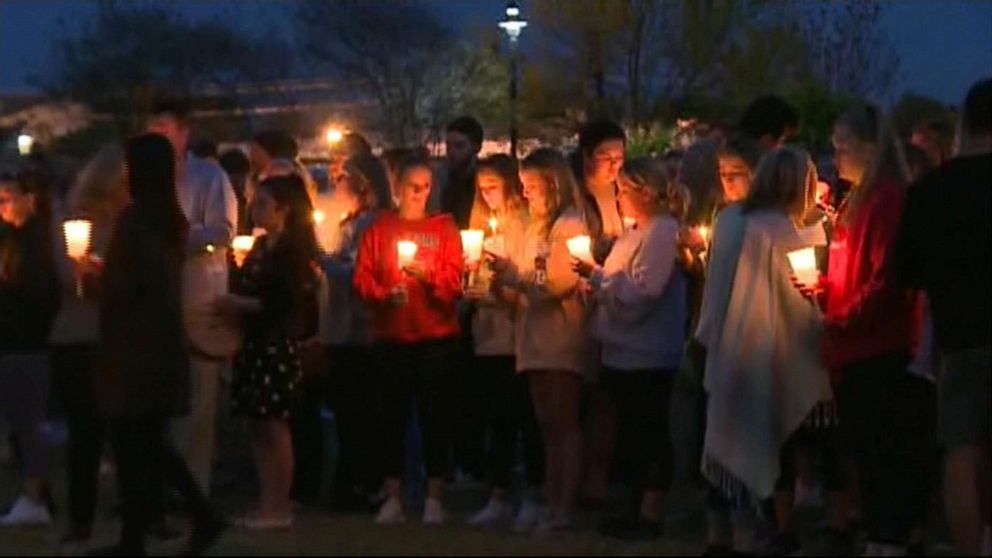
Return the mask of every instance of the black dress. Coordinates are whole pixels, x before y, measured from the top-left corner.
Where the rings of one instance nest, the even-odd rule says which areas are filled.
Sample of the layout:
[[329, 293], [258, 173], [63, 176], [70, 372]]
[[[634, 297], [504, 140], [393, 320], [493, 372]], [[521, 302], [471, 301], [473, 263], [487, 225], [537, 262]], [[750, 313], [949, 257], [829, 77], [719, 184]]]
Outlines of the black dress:
[[278, 246], [270, 247], [265, 236], [257, 239], [242, 268], [236, 274], [233, 291], [240, 295], [259, 299], [262, 306], [262, 313], [251, 316], [246, 327], [244, 345], [235, 359], [232, 392], [235, 414], [256, 418], [289, 418], [297, 388], [301, 380], [302, 370], [299, 341], [310, 334], [316, 311], [314, 278], [294, 273], [286, 253]]

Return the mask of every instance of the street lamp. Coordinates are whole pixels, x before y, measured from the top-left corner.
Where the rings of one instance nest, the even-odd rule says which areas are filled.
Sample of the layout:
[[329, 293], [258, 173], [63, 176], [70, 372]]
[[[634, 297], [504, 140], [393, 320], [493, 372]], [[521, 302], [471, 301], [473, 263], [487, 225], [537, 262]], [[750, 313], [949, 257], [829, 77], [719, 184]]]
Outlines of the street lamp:
[[506, 7], [504, 20], [497, 25], [504, 30], [510, 42], [511, 55], [510, 98], [510, 132], [511, 154], [515, 159], [517, 156], [517, 145], [518, 133], [516, 119], [517, 83], [518, 65], [517, 44], [522, 31], [529, 24], [520, 17], [520, 10], [517, 0], [508, 0]]

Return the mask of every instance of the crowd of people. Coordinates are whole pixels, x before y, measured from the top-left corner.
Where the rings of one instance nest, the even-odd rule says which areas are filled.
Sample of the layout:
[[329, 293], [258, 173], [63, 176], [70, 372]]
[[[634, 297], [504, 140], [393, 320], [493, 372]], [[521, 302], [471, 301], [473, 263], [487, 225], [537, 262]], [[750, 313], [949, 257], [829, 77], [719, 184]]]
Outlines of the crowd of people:
[[[147, 536], [168, 537], [166, 495], [180, 494], [192, 521], [187, 551], [201, 554], [229, 527], [258, 531], [292, 528], [294, 506], [321, 494], [322, 412], [334, 412], [338, 452], [331, 500], [338, 510], [373, 512], [377, 524], [399, 524], [416, 508], [427, 526], [446, 523], [445, 486], [470, 477], [488, 483], [487, 503], [467, 520], [473, 526], [545, 535], [575, 529], [578, 509], [602, 507], [619, 482], [629, 493], [628, 511], [600, 522], [600, 533], [626, 541], [660, 538], [680, 454], [706, 492], [707, 554], [753, 553], [790, 554], [802, 549], [795, 517], [796, 494], [817, 484], [826, 496], [827, 535], [836, 554], [883, 555], [914, 553], [927, 541], [931, 514], [943, 510], [954, 546], [962, 554], [990, 553], [990, 248], [992, 213], [992, 79], [973, 85], [962, 105], [955, 147], [942, 145], [939, 130], [923, 125], [901, 139], [886, 114], [870, 104], [855, 104], [836, 119], [832, 134], [834, 177], [823, 181], [811, 154], [789, 140], [801, 116], [774, 95], [752, 102], [734, 129], [702, 138], [684, 153], [628, 159], [624, 128], [608, 119], [585, 123], [573, 154], [542, 146], [525, 156], [479, 156], [484, 130], [473, 117], [458, 118], [446, 128], [447, 156], [439, 164], [418, 147], [388, 149], [378, 156], [358, 133], [345, 135], [328, 168], [333, 192], [321, 192], [298, 159], [294, 138], [276, 129], [258, 133], [246, 152], [191, 143], [188, 105], [172, 100], [156, 104], [144, 133], [99, 151], [60, 196], [42, 166], [27, 160], [0, 175], [0, 399], [24, 489], [0, 523], [9, 527], [52, 523], [51, 452], [42, 428], [53, 392], [68, 429], [64, 542], [83, 543], [92, 536], [101, 463], [115, 463], [121, 522], [120, 543], [94, 552], [143, 555]], [[234, 521], [222, 517], [211, 504], [218, 402], [224, 398], [247, 425], [258, 483], [257, 505]], [[82, 254], [64, 222], [89, 222]], [[672, 431], [693, 424], [698, 438], [682, 445]], [[404, 487], [426, 480], [422, 509]]]

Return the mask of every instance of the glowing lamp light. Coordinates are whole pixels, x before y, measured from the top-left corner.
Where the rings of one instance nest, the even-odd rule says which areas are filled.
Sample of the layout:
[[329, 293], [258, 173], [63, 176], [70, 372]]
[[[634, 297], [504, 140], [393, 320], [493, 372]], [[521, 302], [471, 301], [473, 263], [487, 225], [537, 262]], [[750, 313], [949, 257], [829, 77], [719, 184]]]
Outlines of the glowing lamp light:
[[30, 154], [35, 140], [31, 135], [27, 134], [20, 134], [17, 138], [17, 145], [20, 155], [28, 155]]
[[477, 263], [481, 260], [484, 236], [484, 230], [471, 229], [460, 231], [462, 245], [463, 251], [468, 262], [472, 264]]
[[594, 264], [594, 259], [591, 252], [591, 238], [586, 235], [582, 235], [571, 238], [566, 241], [567, 248], [571, 256], [590, 264]]
[[397, 251], [397, 261], [398, 265], [401, 269], [414, 261], [418, 248], [417, 243], [410, 241], [398, 241], [396, 245]]
[[818, 279], [818, 270], [816, 264], [815, 250], [811, 247], [801, 249], [789, 252], [787, 256], [798, 281], [805, 286], [811, 286], [815, 285]]

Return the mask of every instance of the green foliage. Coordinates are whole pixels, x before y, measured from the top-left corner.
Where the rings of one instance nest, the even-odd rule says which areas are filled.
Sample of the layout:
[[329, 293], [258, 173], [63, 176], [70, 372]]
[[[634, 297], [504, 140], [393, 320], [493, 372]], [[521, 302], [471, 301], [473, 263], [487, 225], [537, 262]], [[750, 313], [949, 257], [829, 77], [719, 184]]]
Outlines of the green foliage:
[[813, 153], [821, 153], [831, 150], [830, 140], [832, 132], [833, 123], [840, 114], [851, 105], [854, 99], [841, 95], [833, 95], [822, 85], [814, 82], [802, 87], [798, 88], [785, 95], [786, 100], [796, 108], [800, 115], [801, 121], [795, 140], [803, 145]]
[[627, 131], [627, 146], [626, 151], [628, 157], [653, 156], [657, 156], [662, 154], [672, 146], [673, 140], [673, 129], [669, 127], [664, 127], [656, 124], [652, 126], [632, 129]]

